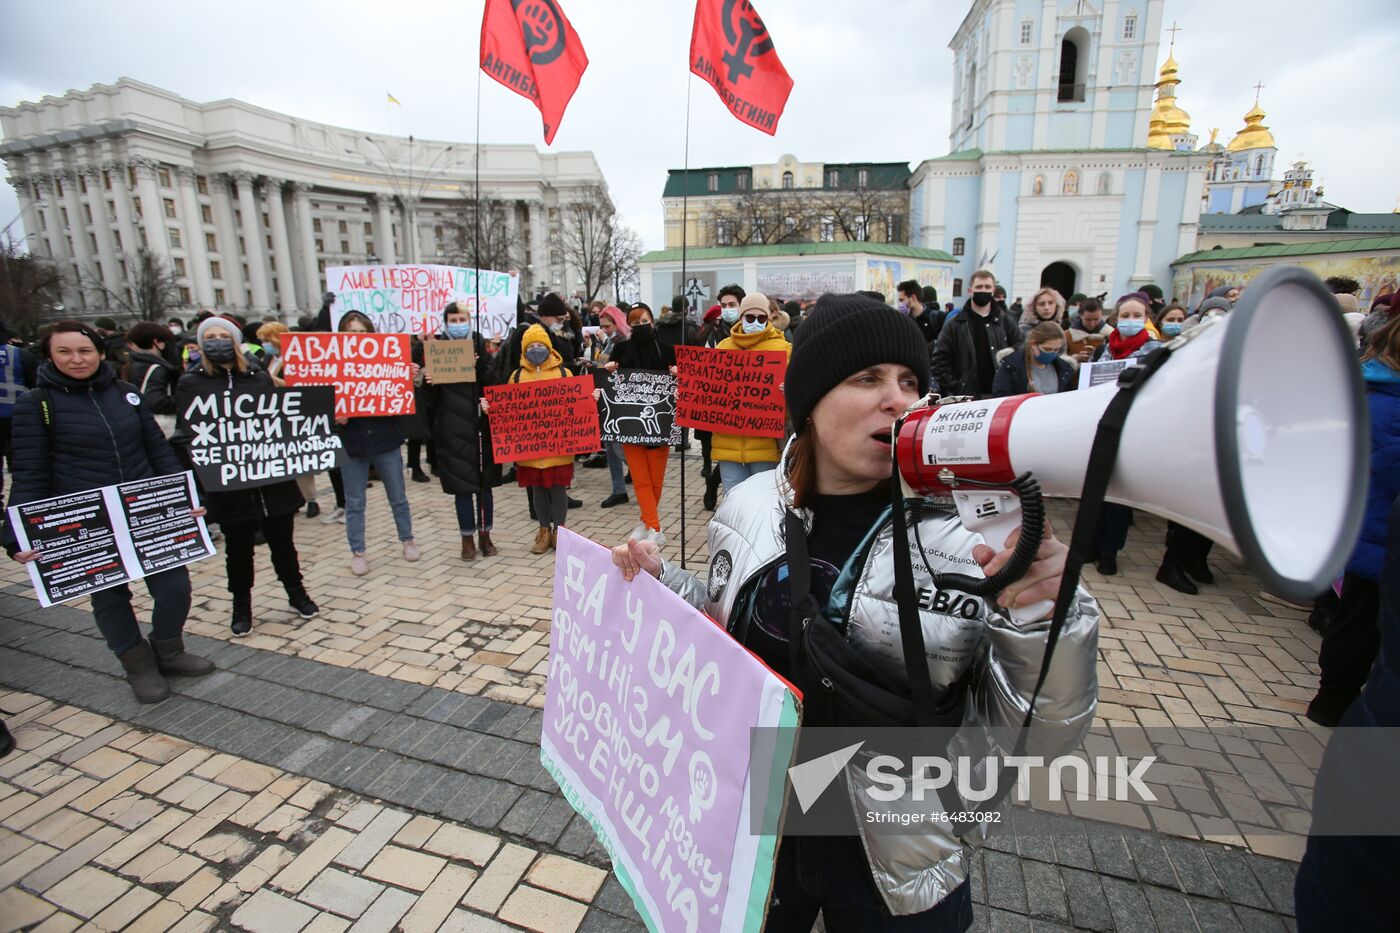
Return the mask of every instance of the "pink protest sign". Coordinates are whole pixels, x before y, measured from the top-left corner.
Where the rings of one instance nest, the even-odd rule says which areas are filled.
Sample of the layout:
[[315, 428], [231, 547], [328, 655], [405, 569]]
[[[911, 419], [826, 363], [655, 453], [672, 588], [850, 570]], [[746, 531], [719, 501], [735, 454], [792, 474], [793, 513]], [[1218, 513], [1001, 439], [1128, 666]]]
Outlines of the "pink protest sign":
[[[628, 584], [612, 564], [610, 551], [561, 527], [557, 544], [551, 640], [541, 759], [575, 809], [589, 821], [611, 857], [615, 871], [650, 931], [759, 931], [763, 922], [771, 886], [785, 782], [780, 778], [791, 762], [793, 728], [780, 730], [790, 738], [766, 760], [752, 759], [751, 728], [797, 726], [797, 701], [790, 688], [717, 625], [646, 573]], [[753, 825], [770, 827], [771, 833], [754, 834]]]

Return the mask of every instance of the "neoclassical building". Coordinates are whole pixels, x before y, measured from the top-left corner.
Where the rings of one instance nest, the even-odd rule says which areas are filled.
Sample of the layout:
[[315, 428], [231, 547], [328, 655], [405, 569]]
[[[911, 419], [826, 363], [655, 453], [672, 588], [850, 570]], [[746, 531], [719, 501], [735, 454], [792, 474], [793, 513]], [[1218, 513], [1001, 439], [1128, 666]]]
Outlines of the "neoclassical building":
[[[128, 258], [144, 247], [165, 260], [179, 277], [183, 304], [261, 316], [270, 312], [288, 318], [318, 309], [326, 265], [442, 261], [461, 249], [458, 234], [473, 189], [476, 153], [473, 144], [415, 140], [314, 123], [231, 99], [200, 104], [127, 78], [0, 110], [1, 154], [18, 199], [31, 253], [53, 259], [66, 273], [65, 305], [92, 315], [117, 310], [107, 293], [128, 294]], [[483, 200], [504, 202], [503, 214], [526, 294], [549, 288], [569, 295], [579, 279], [560, 246], [561, 209], [572, 199], [607, 187], [592, 152], [541, 152], [531, 145], [485, 145], [479, 153]]]

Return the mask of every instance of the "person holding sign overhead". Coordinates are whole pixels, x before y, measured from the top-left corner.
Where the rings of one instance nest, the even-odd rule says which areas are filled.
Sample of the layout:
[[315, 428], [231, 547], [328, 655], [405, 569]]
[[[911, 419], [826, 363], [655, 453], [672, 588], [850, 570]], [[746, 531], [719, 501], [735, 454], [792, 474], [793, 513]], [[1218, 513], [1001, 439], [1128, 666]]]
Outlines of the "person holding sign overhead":
[[[103, 362], [105, 342], [91, 326], [73, 321], [60, 321], [50, 326], [39, 347], [45, 360], [37, 371], [37, 388], [21, 396], [13, 412], [13, 458], [9, 507], [112, 484], [179, 473], [184, 470], [134, 386], [117, 380], [113, 369]], [[110, 649], [117, 656], [138, 702], [156, 703], [171, 695], [165, 675], [203, 676], [216, 668], [211, 661], [184, 651], [183, 631], [191, 604], [191, 584], [187, 567], [181, 566], [143, 578], [153, 601], [150, 640], [144, 640], [132, 606], [130, 588], [124, 584], [92, 593], [93, 616]], [[14, 531], [7, 522], [2, 543], [11, 557], [24, 564], [38, 557], [39, 551], [19, 551]]]
[[[374, 416], [350, 418], [343, 416], [336, 419], [344, 448], [342, 471], [346, 500], [346, 536], [352, 553], [351, 570], [357, 576], [366, 575], [370, 569], [366, 556], [365, 519], [366, 497], [371, 467], [375, 470], [383, 485], [388, 499], [405, 560], [412, 562], [420, 559], [421, 553], [414, 539], [411, 514], [406, 492], [401, 448], [405, 439], [396, 416]], [[373, 324], [366, 315], [352, 310], [341, 318], [338, 331], [348, 333], [374, 333]], [[411, 366], [413, 378], [418, 378], [419, 366], [415, 363]]]
[[[892, 429], [897, 419], [930, 388], [930, 359], [919, 325], [876, 300], [857, 295], [824, 295], [797, 331], [784, 389], [795, 434], [777, 470], [746, 481], [728, 494], [708, 529], [709, 577], [704, 581], [661, 559], [655, 542], [633, 540], [613, 549], [613, 560], [628, 581], [644, 570], [716, 621], [804, 694], [804, 725], [833, 725], [837, 690], [815, 662], [814, 644], [824, 645], [827, 668], [846, 687], [854, 678], [867, 690], [912, 698], [900, 636], [887, 637], [897, 601], [918, 605], [938, 718], [970, 735], [1018, 730], [1035, 696], [1037, 752], [1049, 758], [1076, 747], [1096, 712], [1098, 605], [1080, 588], [1074, 596], [1046, 680], [1036, 687], [1049, 629], [1044, 620], [1017, 621], [1007, 611], [1056, 598], [1069, 549], [1047, 532], [1026, 574], [993, 599], [934, 589], [933, 574], [996, 574], [1011, 558], [1019, 529], [1002, 548], [988, 547], [951, 510], [912, 508], [896, 538], [892, 504]], [[789, 836], [781, 839], [766, 930], [808, 931], [821, 911], [830, 930], [965, 930], [971, 923], [970, 851], [986, 838], [979, 830], [960, 833], [955, 823], [930, 820], [897, 835], [874, 831], [857, 816], [858, 836]], [[917, 542], [916, 595], [895, 583], [896, 555], [909, 539]], [[855, 776], [866, 762], [854, 757], [844, 771], [855, 814], [870, 804]]]
[[[566, 454], [516, 462], [516, 473], [518, 485], [529, 490], [539, 527], [531, 551], [535, 556], [555, 547], [558, 528], [565, 525], [568, 507], [567, 487], [573, 482], [573, 456]], [[531, 324], [521, 336], [519, 366], [508, 378], [509, 383], [537, 382], [569, 377], [573, 375], [563, 364], [563, 358], [551, 343], [550, 335], [541, 324]], [[489, 413], [489, 404], [483, 400], [481, 407], [483, 412]]]
[[[630, 536], [664, 544], [665, 538], [661, 531], [658, 510], [669, 454], [668, 445], [648, 445], [623, 443], [622, 448], [629, 469], [640, 509], [640, 521]], [[644, 302], [632, 306], [626, 317], [631, 336], [616, 343], [606, 369], [611, 372], [619, 370], [646, 370], [668, 372], [675, 366], [675, 356], [673, 348], [658, 341], [651, 309]]]
[[[253, 627], [252, 592], [255, 579], [254, 563], [255, 535], [261, 531], [267, 543], [276, 575], [283, 585], [291, 607], [303, 618], [313, 618], [319, 611], [304, 587], [294, 536], [294, 518], [305, 502], [296, 480], [284, 480], [252, 488], [229, 490], [204, 487], [204, 500], [213, 520], [219, 523], [226, 541], [227, 587], [232, 596], [230, 628], [235, 637], [247, 636]], [[194, 397], [219, 390], [232, 393], [274, 386], [269, 372], [251, 367], [238, 340], [239, 328], [223, 317], [208, 317], [196, 329], [201, 362], [181, 377], [176, 389], [177, 428], [170, 441], [190, 467], [189, 447], [194, 435], [184, 415]]]
[[[750, 476], [774, 469], [780, 460], [779, 442], [776, 438], [714, 433], [711, 443], [712, 458], [719, 468], [722, 483], [726, 496]], [[726, 337], [716, 347], [721, 351], [740, 352], [762, 350], [779, 351], [790, 354], [793, 347], [770, 322], [770, 302], [766, 295], [749, 292], [740, 303], [739, 316]]]

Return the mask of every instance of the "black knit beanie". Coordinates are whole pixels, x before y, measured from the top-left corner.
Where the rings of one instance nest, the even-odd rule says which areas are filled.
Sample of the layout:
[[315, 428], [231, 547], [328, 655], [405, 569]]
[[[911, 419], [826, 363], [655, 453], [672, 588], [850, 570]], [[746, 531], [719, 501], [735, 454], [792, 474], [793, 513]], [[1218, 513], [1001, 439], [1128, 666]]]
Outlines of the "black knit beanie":
[[929, 346], [918, 325], [909, 317], [876, 300], [856, 294], [827, 294], [818, 299], [796, 331], [785, 381], [786, 400], [794, 428], [800, 433], [812, 411], [824, 395], [848, 377], [869, 367], [881, 364], [906, 365], [916, 375], [920, 395], [928, 391], [930, 376]]
[[568, 307], [557, 293], [549, 292], [539, 300], [536, 316], [568, 317]]

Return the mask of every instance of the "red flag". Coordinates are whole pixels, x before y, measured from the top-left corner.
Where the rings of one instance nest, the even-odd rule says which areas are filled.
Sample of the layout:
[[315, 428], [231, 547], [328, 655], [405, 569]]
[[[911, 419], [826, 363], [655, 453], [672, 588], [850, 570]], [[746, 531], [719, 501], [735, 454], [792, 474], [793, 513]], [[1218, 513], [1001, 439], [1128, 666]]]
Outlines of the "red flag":
[[690, 51], [692, 72], [710, 83], [737, 119], [773, 136], [794, 83], [780, 60], [765, 25], [749, 0], [697, 0]]
[[555, 0], [487, 0], [482, 23], [480, 58], [482, 70], [502, 85], [531, 100], [542, 113], [545, 143], [551, 143], [566, 108], [588, 64], [587, 55], [575, 31]]

